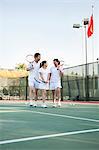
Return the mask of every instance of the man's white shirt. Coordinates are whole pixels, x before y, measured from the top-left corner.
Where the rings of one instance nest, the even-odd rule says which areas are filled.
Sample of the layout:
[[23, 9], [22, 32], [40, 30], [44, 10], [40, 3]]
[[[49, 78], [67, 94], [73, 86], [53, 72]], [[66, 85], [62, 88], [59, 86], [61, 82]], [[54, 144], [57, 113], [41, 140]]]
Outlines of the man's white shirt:
[[62, 71], [61, 72], [63, 72], [63, 68], [62, 67], [58, 68], [60, 69], [59, 71], [57, 68], [57, 67], [54, 66], [50, 68], [51, 78], [50, 77], [50, 82], [54, 83], [52, 82], [56, 83], [54, 82], [59, 82], [61, 79], [60, 75], [60, 70]]
[[29, 62], [28, 69], [30, 69], [28, 79], [30, 80], [28, 81], [33, 81], [34, 79], [38, 80], [39, 78], [39, 73], [40, 63], [38, 62], [37, 64], [34, 60], [34, 62], [30, 63]]

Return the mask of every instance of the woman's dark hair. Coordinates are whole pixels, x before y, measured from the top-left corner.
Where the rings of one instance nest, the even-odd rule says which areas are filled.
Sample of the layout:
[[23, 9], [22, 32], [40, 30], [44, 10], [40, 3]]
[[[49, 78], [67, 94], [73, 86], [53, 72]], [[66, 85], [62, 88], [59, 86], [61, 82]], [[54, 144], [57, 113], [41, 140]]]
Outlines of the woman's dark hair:
[[40, 64], [40, 69], [43, 65], [44, 66], [45, 63], [46, 65], [47, 61], [42, 61]]
[[35, 59], [37, 57], [41, 54], [39, 53], [35, 53], [34, 56]]
[[60, 61], [57, 59], [52, 60], [58, 62], [58, 65], [60, 65]]

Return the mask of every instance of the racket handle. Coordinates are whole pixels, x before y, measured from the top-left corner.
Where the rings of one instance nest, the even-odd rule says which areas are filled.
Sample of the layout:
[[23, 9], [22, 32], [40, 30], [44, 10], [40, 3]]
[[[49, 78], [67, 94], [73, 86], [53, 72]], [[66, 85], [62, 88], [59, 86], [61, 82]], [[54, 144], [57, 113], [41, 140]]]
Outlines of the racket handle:
[[32, 67], [31, 65], [29, 68], [28, 66], [28, 70], [30, 70], [34, 69], [33, 65]]

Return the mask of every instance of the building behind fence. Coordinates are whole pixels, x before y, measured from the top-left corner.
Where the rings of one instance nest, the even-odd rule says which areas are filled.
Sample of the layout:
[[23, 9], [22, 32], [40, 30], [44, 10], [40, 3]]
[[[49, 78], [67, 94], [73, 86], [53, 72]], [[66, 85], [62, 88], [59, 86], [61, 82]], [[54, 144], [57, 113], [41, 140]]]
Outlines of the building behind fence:
[[[86, 68], [85, 64], [83, 65], [76, 66], [74, 67], [64, 68], [64, 75], [62, 79], [62, 87], [63, 87], [61, 91], [61, 95], [63, 100], [99, 100], [99, 62], [93, 62], [95, 63], [91, 63], [87, 64], [88, 75], [87, 78], [87, 99], [86, 96], [86, 79], [85, 68]], [[27, 77], [15, 78], [2, 78], [4, 77], [0, 78], [0, 99], [19, 99], [23, 100], [28, 99], [28, 88]], [[50, 91], [48, 99], [50, 99], [52, 98], [51, 93]], [[39, 91], [39, 98], [41, 94]]]

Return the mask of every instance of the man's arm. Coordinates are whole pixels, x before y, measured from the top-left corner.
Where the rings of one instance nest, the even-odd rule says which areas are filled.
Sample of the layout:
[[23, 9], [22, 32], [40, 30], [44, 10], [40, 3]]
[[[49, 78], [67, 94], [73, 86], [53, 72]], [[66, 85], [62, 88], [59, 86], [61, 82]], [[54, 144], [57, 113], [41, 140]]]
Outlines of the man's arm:
[[29, 71], [33, 69], [34, 69], [33, 64], [30, 64], [27, 68], [26, 70]]

